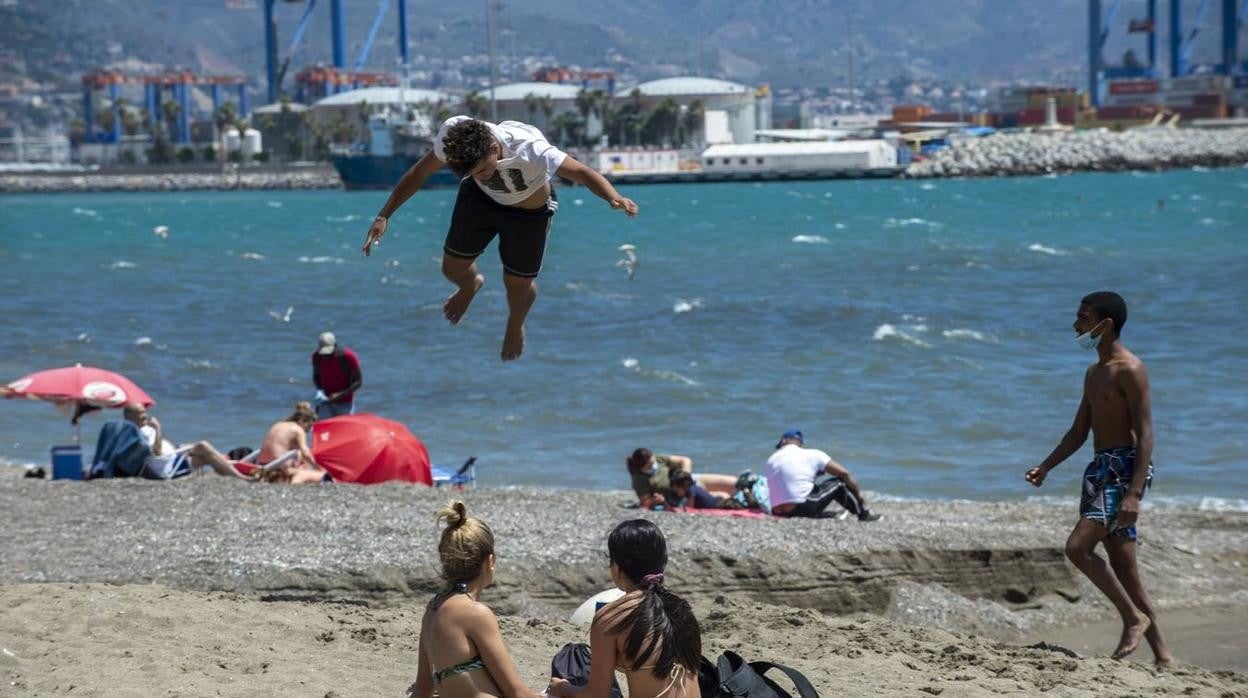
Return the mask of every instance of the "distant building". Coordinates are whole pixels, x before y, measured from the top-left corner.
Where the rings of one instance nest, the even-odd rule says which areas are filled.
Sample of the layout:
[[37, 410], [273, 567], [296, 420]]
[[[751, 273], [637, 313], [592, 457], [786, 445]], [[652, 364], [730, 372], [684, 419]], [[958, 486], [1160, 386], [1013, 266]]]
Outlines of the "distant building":
[[[494, 95], [499, 121], [514, 120], [532, 124], [542, 130], [549, 140], [558, 138], [556, 122], [565, 115], [585, 120], [585, 138], [596, 141], [602, 134], [602, 117], [600, 110], [606, 108], [605, 103], [583, 115], [576, 100], [582, 88], [578, 85], [547, 82], [520, 82], [495, 86]], [[486, 89], [478, 92], [478, 96], [488, 100], [491, 92]]]
[[380, 87], [369, 87], [341, 92], [316, 101], [310, 108], [314, 119], [331, 119], [335, 117], [342, 117], [355, 128], [357, 133], [368, 133], [368, 116], [381, 112], [400, 112], [403, 103], [409, 111], [416, 113], [414, 120], [430, 124], [431, 128], [437, 127], [432, 122], [440, 108], [445, 107], [454, 112], [458, 107], [459, 99], [439, 91], [416, 88]]
[[[702, 136], [705, 143], [725, 142], [748, 143], [754, 141], [754, 133], [760, 126], [760, 121], [765, 121], [764, 127], [770, 127], [771, 115], [771, 103], [770, 92], [764, 88], [756, 89], [738, 83], [708, 78], [686, 76], [661, 79], [642, 83], [634, 88], [640, 92], [642, 109], [648, 111], [670, 98], [680, 107], [686, 109], [694, 102], [700, 102], [706, 114]], [[631, 89], [623, 89], [616, 95], [617, 101], [630, 99]], [[760, 102], [765, 103], [765, 108], [760, 109]]]

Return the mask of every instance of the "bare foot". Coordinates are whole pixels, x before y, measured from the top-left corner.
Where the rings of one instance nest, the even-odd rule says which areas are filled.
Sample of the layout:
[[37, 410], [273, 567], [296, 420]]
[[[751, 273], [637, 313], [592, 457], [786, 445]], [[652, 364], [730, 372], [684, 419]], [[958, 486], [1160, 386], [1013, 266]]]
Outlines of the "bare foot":
[[1121, 639], [1118, 646], [1110, 658], [1117, 660], [1125, 658], [1137, 649], [1151, 623], [1147, 616], [1140, 614], [1133, 623], [1124, 625]]
[[1173, 656], [1168, 656], [1164, 657], [1156, 657], [1154, 665], [1157, 670], [1167, 670], [1175, 668], [1177, 666], [1177, 662]]
[[509, 321], [502, 346], [501, 357], [502, 361], [508, 361], [518, 359], [522, 354], [524, 347], [525, 337], [524, 324], [521, 323], [517, 325]]
[[484, 284], [484, 277], [479, 274], [474, 277], [473, 284], [470, 289], [460, 287], [445, 300], [442, 313], [451, 325], [457, 324], [462, 318], [476, 294]]

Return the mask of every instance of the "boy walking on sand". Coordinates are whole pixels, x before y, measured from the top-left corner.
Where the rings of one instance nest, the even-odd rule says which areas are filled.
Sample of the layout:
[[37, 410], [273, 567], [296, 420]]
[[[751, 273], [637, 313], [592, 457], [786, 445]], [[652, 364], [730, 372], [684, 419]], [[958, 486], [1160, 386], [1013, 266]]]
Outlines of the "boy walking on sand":
[[[1120, 334], [1128, 316], [1125, 301], [1118, 294], [1106, 291], [1089, 294], [1082, 299], [1073, 326], [1079, 346], [1097, 351], [1098, 359], [1085, 372], [1083, 395], [1072, 426], [1046, 460], [1026, 472], [1025, 479], [1037, 488], [1042, 485], [1049, 471], [1079, 450], [1092, 430], [1096, 455], [1083, 474], [1080, 517], [1065, 545], [1068, 558], [1108, 597], [1123, 619], [1123, 632], [1112, 657], [1120, 660], [1134, 651], [1142, 639], [1147, 639], [1158, 667], [1168, 667], [1175, 662], [1161, 635], [1153, 606], [1139, 576], [1136, 557], [1136, 521], [1141, 500], [1152, 479], [1151, 457], [1154, 443], [1147, 372], [1142, 362], [1121, 343]], [[1108, 556], [1108, 564], [1094, 550], [1102, 542]]]
[[474, 263], [497, 233], [509, 314], [500, 356], [504, 362], [520, 358], [524, 345], [524, 321], [536, 297], [536, 278], [540, 272], [551, 221], [557, 209], [557, 200], [549, 180], [556, 175], [583, 185], [615, 209], [623, 209], [629, 217], [635, 217], [638, 205], [619, 194], [603, 176], [551, 145], [536, 127], [512, 120], [496, 124], [456, 115], [442, 124], [430, 150], [399, 181], [367, 232], [363, 250], [367, 256], [387, 230], [389, 217], [423, 186], [428, 177], [446, 164], [462, 180], [445, 241], [442, 272], [458, 288], [444, 303], [443, 314], [452, 325], [459, 322], [485, 281]]

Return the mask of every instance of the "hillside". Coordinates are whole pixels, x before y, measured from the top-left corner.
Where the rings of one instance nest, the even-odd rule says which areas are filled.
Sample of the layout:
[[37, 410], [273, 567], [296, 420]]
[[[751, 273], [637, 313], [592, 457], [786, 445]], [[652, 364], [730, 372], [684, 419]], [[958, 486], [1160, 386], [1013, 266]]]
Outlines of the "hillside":
[[[676, 73], [699, 73], [780, 86], [836, 84], [845, 80], [851, 34], [856, 72], [861, 80], [902, 75], [983, 81], [1048, 78], [1055, 74], [1077, 72], [1084, 63], [1084, 0], [1052, 0], [1042, 3], [1004, 2], [989, 0], [872, 0], [687, 1], [647, 0], [609, 4], [552, 0], [531, 0], [522, 4], [504, 3], [499, 12], [499, 55], [594, 67], [609, 67], [641, 79]], [[39, 70], [76, 73], [126, 57], [217, 72], [245, 72], [260, 83], [263, 72], [262, 10], [228, 10], [223, 0], [63, 0], [56, 3], [10, 0], [0, 5], [0, 45], [16, 47], [29, 73]], [[484, 10], [479, 2], [453, 4], [414, 0], [409, 3], [411, 50], [426, 66], [484, 53]], [[291, 62], [296, 66], [330, 58], [329, 2], [319, 2], [304, 41]], [[347, 0], [348, 57], [352, 63], [369, 30], [378, 4], [373, 0]], [[367, 68], [377, 70], [396, 64], [394, 7], [377, 38]], [[284, 2], [277, 7], [281, 52], [285, 53], [304, 4]]]

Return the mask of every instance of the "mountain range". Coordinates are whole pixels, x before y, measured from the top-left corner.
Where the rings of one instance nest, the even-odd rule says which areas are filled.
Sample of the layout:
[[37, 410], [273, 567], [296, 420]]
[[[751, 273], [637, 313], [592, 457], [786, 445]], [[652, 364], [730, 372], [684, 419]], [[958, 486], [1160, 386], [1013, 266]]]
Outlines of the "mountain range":
[[[500, 57], [614, 70], [641, 79], [677, 74], [699, 74], [784, 88], [844, 84], [852, 61], [856, 81], [903, 76], [979, 82], [1041, 80], [1077, 74], [1086, 63], [1086, 0], [636, 0], [612, 3], [559, 0], [494, 1]], [[264, 78], [262, 11], [255, 0], [4, 0], [0, 2], [0, 45], [15, 47], [31, 75], [76, 74], [123, 59], [179, 66], [206, 72], [244, 72], [260, 86]], [[422, 65], [483, 66], [477, 57], [486, 52], [485, 3], [437, 3], [426, 0], [409, 0], [410, 48]], [[316, 6], [303, 41], [292, 56], [291, 66], [330, 60], [330, 1], [322, 0]], [[346, 0], [347, 61], [352, 65], [377, 12], [378, 0]], [[395, 6], [391, 2], [365, 69], [390, 70], [397, 64]], [[285, 56], [305, 3], [282, 0], [277, 7], [280, 52]]]

